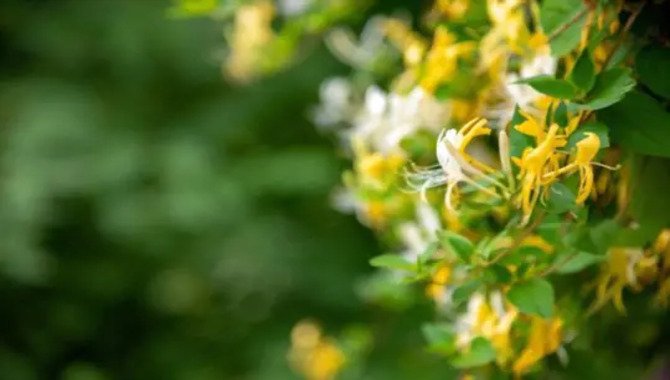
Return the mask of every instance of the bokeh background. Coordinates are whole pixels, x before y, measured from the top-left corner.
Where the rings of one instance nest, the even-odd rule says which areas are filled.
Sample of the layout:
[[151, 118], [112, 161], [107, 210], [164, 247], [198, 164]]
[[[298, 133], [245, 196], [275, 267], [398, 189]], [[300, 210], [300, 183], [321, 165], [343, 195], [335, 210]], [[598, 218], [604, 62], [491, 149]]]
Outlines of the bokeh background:
[[325, 77], [345, 71], [319, 44], [295, 68], [245, 87], [227, 85], [220, 72], [221, 26], [208, 19], [176, 19], [166, 16], [170, 2], [126, 0], [30, 1], [9, 0], [0, 2], [0, 228], [0, 379], [56, 379], [79, 380], [118, 379], [295, 379], [286, 362], [291, 326], [306, 316], [318, 321], [334, 333], [353, 328], [360, 333], [373, 325], [378, 348], [370, 352], [367, 378], [443, 378], [445, 364], [417, 349], [423, 344], [417, 320], [430, 318], [429, 306], [393, 313], [365, 304], [359, 296], [360, 282], [369, 272], [368, 258], [381, 253], [372, 235], [352, 217], [333, 210], [328, 200], [346, 162], [337, 153], [333, 139], [315, 130], [308, 118], [309, 106], [318, 102], [318, 85]]

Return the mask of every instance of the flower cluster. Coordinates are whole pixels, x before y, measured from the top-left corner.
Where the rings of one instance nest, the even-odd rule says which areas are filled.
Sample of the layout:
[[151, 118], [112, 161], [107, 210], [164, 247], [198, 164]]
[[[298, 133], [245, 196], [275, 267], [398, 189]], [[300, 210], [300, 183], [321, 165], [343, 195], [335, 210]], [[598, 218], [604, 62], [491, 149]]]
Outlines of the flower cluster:
[[[324, 40], [335, 56], [353, 67], [352, 76], [328, 79], [321, 87], [321, 103], [311, 112], [318, 127], [337, 135], [353, 164], [334, 200], [339, 208], [352, 211], [396, 253], [373, 257], [371, 264], [392, 275], [385, 277], [396, 284], [420, 283], [437, 306], [436, 320], [423, 327], [432, 350], [446, 356], [454, 367], [469, 371], [490, 367], [520, 376], [541, 369], [543, 358], [556, 353], [561, 362], [567, 362], [569, 342], [590, 326], [594, 314], [611, 302], [623, 313], [625, 292], [653, 288], [656, 304], [666, 306], [670, 293], [670, 218], [658, 214], [670, 209], [670, 202], [651, 202], [644, 194], [669, 188], [670, 177], [662, 157], [669, 157], [670, 148], [654, 140], [663, 137], [670, 116], [654, 98], [668, 98], [670, 86], [655, 84], [652, 59], [633, 55], [648, 41], [631, 35], [631, 28], [646, 2], [559, 0], [436, 0], [416, 28], [406, 16], [371, 16], [359, 38], [345, 26], [329, 29]], [[636, 73], [646, 87], [637, 89], [630, 63], [637, 60]], [[253, 45], [236, 48], [233, 37], [231, 59]], [[646, 124], [634, 123], [641, 111]], [[235, 18], [242, 20], [244, 6]]]

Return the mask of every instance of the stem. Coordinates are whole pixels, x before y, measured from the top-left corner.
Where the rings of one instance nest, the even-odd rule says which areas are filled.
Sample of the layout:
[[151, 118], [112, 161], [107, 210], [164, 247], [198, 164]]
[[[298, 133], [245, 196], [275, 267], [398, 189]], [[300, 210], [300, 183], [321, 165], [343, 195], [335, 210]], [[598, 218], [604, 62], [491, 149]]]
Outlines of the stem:
[[560, 27], [552, 32], [548, 37], [548, 39], [550, 42], [556, 38], [562, 33], [572, 26], [576, 23], [587, 14], [590, 9], [586, 7], [574, 16], [571, 20], [564, 24]]
[[614, 55], [621, 46], [624, 40], [632, 26], [634, 22], [645, 6], [646, 2], [642, 2], [642, 4], [633, 12], [627, 20], [621, 33], [620, 36], [611, 52], [606, 59], [602, 66], [603, 69], [607, 68], [608, 65]]

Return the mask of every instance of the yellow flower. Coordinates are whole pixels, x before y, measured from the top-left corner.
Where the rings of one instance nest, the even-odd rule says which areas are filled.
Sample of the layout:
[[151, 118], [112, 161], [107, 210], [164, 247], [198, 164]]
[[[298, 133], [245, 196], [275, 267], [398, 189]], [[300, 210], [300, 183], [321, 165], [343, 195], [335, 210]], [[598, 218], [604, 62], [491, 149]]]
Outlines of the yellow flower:
[[289, 362], [294, 370], [302, 375], [308, 380], [329, 380], [334, 379], [336, 375], [345, 364], [345, 358], [344, 354], [335, 344], [331, 339], [322, 336], [320, 328], [312, 322], [308, 321], [301, 321], [292, 329], [291, 336], [292, 345], [288, 355]]
[[590, 309], [590, 313], [602, 308], [610, 299], [620, 313], [625, 313], [625, 307], [623, 303], [623, 290], [626, 286], [630, 286], [634, 288], [638, 288], [637, 278], [635, 272], [635, 266], [642, 256], [643, 253], [641, 248], [631, 247], [614, 247], [609, 250], [608, 255], [608, 260], [604, 265], [601, 273], [597, 280], [596, 299]]
[[562, 339], [562, 321], [557, 318], [547, 320], [533, 315], [531, 323], [531, 329], [527, 344], [521, 354], [516, 360], [513, 365], [513, 371], [517, 377], [528, 371], [532, 366], [546, 356], [556, 351], [560, 346]]
[[467, 11], [469, 7], [469, 0], [437, 0], [435, 3], [435, 8], [442, 14], [449, 19], [457, 19], [462, 17]]
[[476, 43], [472, 41], [456, 42], [455, 36], [451, 34], [445, 26], [441, 26], [436, 29], [432, 46], [426, 56], [425, 63], [424, 74], [421, 80], [421, 85], [428, 93], [433, 93], [439, 85], [452, 79], [456, 73], [457, 69], [458, 59], [472, 53], [476, 48]]
[[232, 79], [243, 82], [247, 81], [253, 78], [261, 66], [263, 49], [274, 39], [275, 35], [272, 29], [271, 24], [275, 14], [275, 9], [273, 3], [267, 0], [262, 0], [240, 7], [236, 12], [232, 34], [229, 36], [230, 52], [225, 65], [225, 69]]
[[[442, 131], [438, 137], [436, 148], [438, 166], [426, 168], [413, 173], [408, 173], [407, 178], [410, 186], [421, 193], [421, 197], [425, 200], [426, 191], [431, 188], [446, 185], [445, 204], [450, 209], [455, 210], [452, 197], [459, 183], [467, 183], [481, 192], [494, 197], [502, 197], [488, 186], [492, 186], [505, 192], [507, 187], [490, 175], [494, 170], [466, 153], [466, 149], [474, 138], [490, 134], [492, 129], [486, 127], [487, 121], [481, 118], [475, 118], [463, 126], [460, 130], [452, 129]], [[485, 185], [481, 184], [479, 180], [487, 181]]]
[[433, 273], [431, 281], [426, 288], [426, 292], [428, 296], [434, 300], [438, 304], [443, 300], [446, 293], [446, 285], [448, 284], [451, 277], [451, 267], [445, 264], [440, 266], [439, 266], [437, 270]]
[[472, 340], [477, 337], [483, 337], [489, 340], [496, 351], [497, 359], [498, 363], [503, 364], [510, 360], [514, 352], [511, 343], [510, 331], [512, 324], [517, 319], [518, 311], [510, 305], [505, 303], [503, 296], [500, 292], [493, 292], [488, 299], [482, 293], [475, 293], [469, 300], [466, 314], [462, 316], [457, 320], [456, 325], [457, 334], [456, 341], [457, 346], [461, 349], [466, 350], [469, 346]]
[[[521, 192], [519, 196], [519, 200], [524, 216], [523, 225], [527, 222], [540, 196], [544, 191], [546, 185], [550, 183], [554, 178], [552, 177], [544, 178], [545, 173], [558, 169], [558, 153], [556, 149], [562, 147], [566, 144], [565, 137], [558, 135], [558, 124], [552, 124], [546, 134], [537, 134], [534, 136], [538, 142], [537, 146], [533, 148], [528, 147], [522, 154], [521, 158], [513, 157], [513, 161], [520, 167], [519, 178], [521, 185]], [[523, 128], [519, 131], [523, 133]]]
[[422, 60], [427, 48], [427, 44], [421, 36], [413, 31], [408, 24], [398, 19], [387, 19], [383, 25], [383, 30], [393, 44], [402, 51], [405, 65], [408, 67], [412, 67], [418, 65]]

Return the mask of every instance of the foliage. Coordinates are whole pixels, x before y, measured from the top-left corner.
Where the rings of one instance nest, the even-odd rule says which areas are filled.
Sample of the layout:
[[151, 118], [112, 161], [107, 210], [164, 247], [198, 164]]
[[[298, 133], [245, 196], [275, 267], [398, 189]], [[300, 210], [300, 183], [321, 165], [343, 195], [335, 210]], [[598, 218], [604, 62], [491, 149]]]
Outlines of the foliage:
[[[314, 121], [341, 136], [354, 165], [344, 175], [343, 205], [374, 231], [387, 248], [398, 252], [373, 257], [369, 264], [393, 275], [398, 285], [423, 284], [436, 306], [437, 322], [423, 325], [430, 351], [445, 356], [452, 366], [486, 378], [497, 372], [520, 376], [554, 371], [543, 358], [558, 353], [566, 375], [575, 373], [566, 360], [575, 334], [584, 337], [576, 345], [598, 354], [606, 349], [589, 331], [607, 330], [597, 315], [612, 315], [609, 303], [624, 315], [629, 291], [642, 292], [638, 297], [647, 302], [646, 315], [660, 315], [652, 308], [667, 305], [670, 294], [670, 226], [663, 194], [670, 190], [663, 159], [670, 150], [667, 140], [667, 30], [655, 15], [668, 10], [668, 2], [436, 0], [421, 12], [413, 10], [412, 17], [380, 16], [369, 18], [359, 38], [338, 26], [324, 36], [334, 54], [352, 67], [351, 75], [324, 81]], [[304, 1], [300, 15], [279, 15], [282, 28], [313, 14], [339, 2]], [[374, 63], [389, 57], [389, 48], [400, 58], [381, 67]], [[321, 377], [298, 370], [309, 379], [328, 378], [340, 372], [336, 369]], [[644, 367], [649, 362], [640, 358], [632, 365]], [[635, 332], [636, 320], [625, 320]]]

